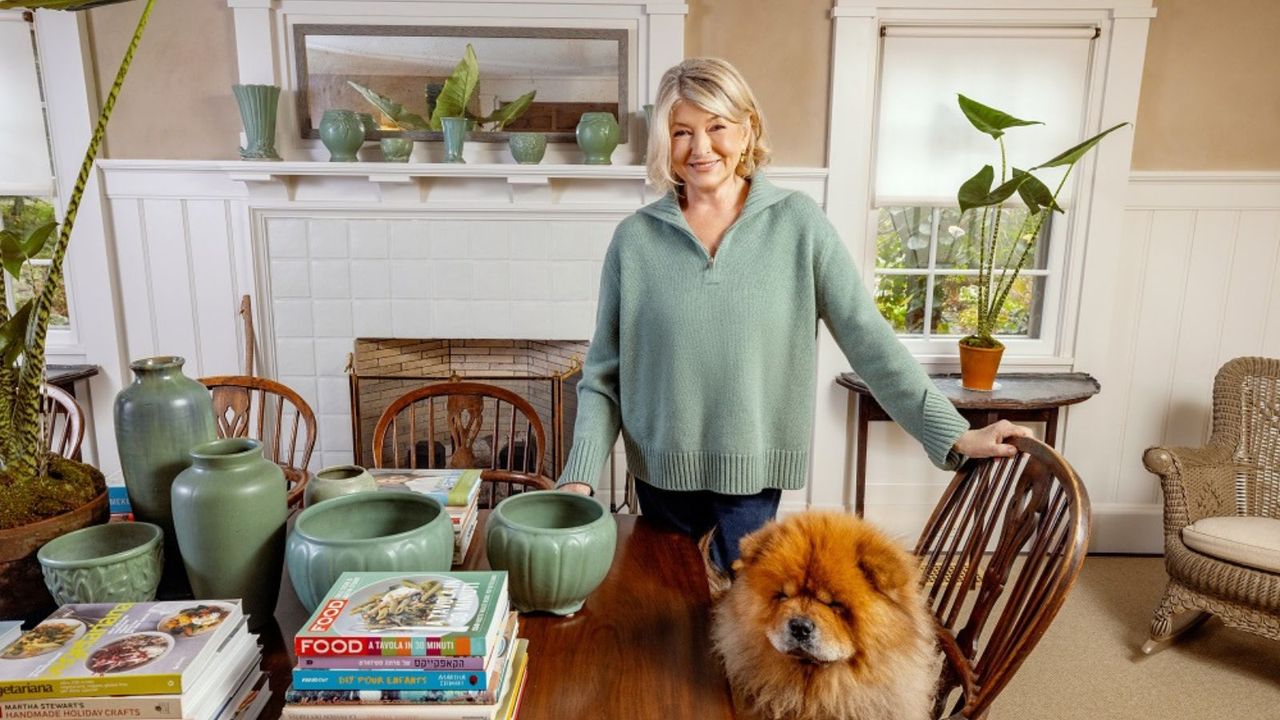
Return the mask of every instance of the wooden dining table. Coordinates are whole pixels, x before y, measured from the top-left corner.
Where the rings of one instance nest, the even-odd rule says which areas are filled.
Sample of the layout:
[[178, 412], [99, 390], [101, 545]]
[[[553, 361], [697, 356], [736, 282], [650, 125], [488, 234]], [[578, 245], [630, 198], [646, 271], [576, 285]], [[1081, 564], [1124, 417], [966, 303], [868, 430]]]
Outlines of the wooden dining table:
[[[692, 539], [635, 515], [616, 515], [618, 538], [612, 567], [602, 584], [587, 599], [583, 609], [568, 618], [538, 612], [520, 615], [519, 636], [529, 641], [528, 678], [518, 716], [520, 720], [576, 720], [582, 718], [642, 720], [718, 720], [734, 718], [730, 690], [721, 665], [710, 649], [710, 601], [703, 563]], [[260, 631], [265, 667], [273, 694], [261, 718], [274, 720], [280, 716], [295, 659], [292, 650], [294, 635], [309, 617], [294, 593], [286, 571], [273, 623]], [[483, 528], [479, 529], [460, 569], [487, 570]]]

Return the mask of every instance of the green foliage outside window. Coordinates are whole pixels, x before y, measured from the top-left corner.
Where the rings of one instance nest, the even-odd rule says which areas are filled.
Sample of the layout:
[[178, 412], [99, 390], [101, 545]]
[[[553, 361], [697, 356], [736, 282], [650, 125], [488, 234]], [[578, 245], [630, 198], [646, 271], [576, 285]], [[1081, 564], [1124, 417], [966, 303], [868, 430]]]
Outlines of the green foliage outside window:
[[[40, 198], [11, 196], [0, 196], [0, 227], [15, 231], [19, 237], [25, 237], [38, 228], [54, 222], [55, 216], [53, 204]], [[52, 257], [57, 238], [57, 234], [50, 234], [41, 249], [22, 268], [20, 278], [9, 278], [8, 291], [12, 300], [11, 306], [17, 307], [38, 295], [48, 274], [48, 262]], [[50, 325], [56, 327], [70, 326], [65, 289], [59, 288], [51, 309]]]

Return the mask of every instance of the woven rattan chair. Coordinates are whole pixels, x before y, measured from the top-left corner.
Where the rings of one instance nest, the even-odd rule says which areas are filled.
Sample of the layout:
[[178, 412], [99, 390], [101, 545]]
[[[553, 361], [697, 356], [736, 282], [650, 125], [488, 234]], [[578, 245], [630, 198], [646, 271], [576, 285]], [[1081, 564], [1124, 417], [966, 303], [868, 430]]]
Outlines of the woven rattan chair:
[[1087, 491], [1070, 465], [1049, 446], [1028, 437], [1008, 440], [1020, 450], [1018, 456], [971, 461], [961, 468], [937, 505], [916, 546], [929, 607], [937, 620], [939, 641], [946, 660], [933, 716], [953, 720], [979, 720], [986, 717], [994, 699], [1005, 687], [1050, 626], [1082, 568], [1089, 538], [1091, 515]]
[[[1280, 639], [1280, 573], [1244, 563], [1257, 561], [1236, 556], [1235, 562], [1205, 552], [1200, 532], [1184, 533], [1194, 523], [1203, 528], [1207, 519], [1221, 529], [1225, 518], [1246, 518], [1245, 531], [1261, 529], [1274, 540], [1280, 530], [1280, 360], [1245, 356], [1228, 362], [1218, 371], [1213, 388], [1212, 431], [1207, 445], [1200, 448], [1154, 447], [1147, 450], [1143, 459], [1148, 470], [1160, 476], [1164, 497], [1165, 566], [1170, 579], [1152, 622], [1150, 639], [1142, 647], [1149, 654], [1161, 644], [1215, 614], [1228, 626], [1274, 639]], [[1280, 549], [1260, 538], [1257, 546], [1270, 555], [1273, 568], [1280, 559]], [[1202, 550], [1187, 546], [1188, 537]], [[1227, 526], [1240, 524], [1228, 519]]]

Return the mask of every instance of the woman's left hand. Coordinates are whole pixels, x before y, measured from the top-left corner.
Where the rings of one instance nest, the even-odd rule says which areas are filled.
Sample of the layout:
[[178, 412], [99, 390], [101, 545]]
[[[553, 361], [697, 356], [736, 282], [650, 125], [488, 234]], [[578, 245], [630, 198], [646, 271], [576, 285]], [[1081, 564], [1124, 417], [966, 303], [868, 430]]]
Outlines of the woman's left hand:
[[1032, 437], [1032, 433], [1028, 428], [1014, 424], [1006, 420], [1001, 420], [982, 428], [967, 431], [955, 442], [954, 449], [958, 452], [972, 458], [995, 457], [1012, 457], [1019, 451], [1012, 445], [1004, 443], [1005, 438], [1016, 437]]

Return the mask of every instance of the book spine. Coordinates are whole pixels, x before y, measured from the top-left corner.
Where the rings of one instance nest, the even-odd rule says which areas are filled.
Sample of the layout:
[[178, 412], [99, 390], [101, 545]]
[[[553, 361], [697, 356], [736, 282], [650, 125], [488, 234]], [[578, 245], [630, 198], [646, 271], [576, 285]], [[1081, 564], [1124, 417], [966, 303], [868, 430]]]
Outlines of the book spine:
[[299, 669], [342, 670], [382, 670], [459, 671], [484, 669], [485, 658], [473, 656], [455, 657], [443, 656], [409, 657], [358, 656], [353, 657], [299, 658], [298, 663]]
[[389, 695], [380, 690], [368, 691], [345, 690], [341, 691], [301, 690], [290, 686], [285, 695], [285, 702], [290, 705], [329, 707], [340, 706], [409, 706], [474, 704], [478, 705], [493, 704], [498, 700], [496, 689], [488, 689], [479, 691], [465, 690], [454, 690], [411, 692], [393, 692]]
[[[434, 714], [420, 706], [367, 706], [353, 705], [307, 706], [287, 705], [282, 709], [281, 720], [388, 720], [392, 718], [405, 718], [409, 720], [423, 720], [435, 717], [446, 717]], [[477, 711], [447, 715], [448, 720], [494, 720], [492, 714]]]
[[295, 638], [295, 654], [299, 657], [400, 656], [416, 657], [421, 656], [485, 656], [487, 651], [485, 635], [454, 635], [443, 637], [376, 637], [360, 636], [306, 637], [298, 634]]
[[365, 670], [314, 670], [294, 669], [293, 674], [293, 686], [300, 690], [396, 690], [400, 691], [443, 690], [488, 690], [488, 678], [485, 672]]
[[74, 677], [70, 678], [38, 678], [23, 680], [0, 680], [0, 699], [7, 701], [15, 700], [73, 698], [119, 695], [166, 695], [183, 693], [182, 676], [178, 674], [159, 675]]
[[182, 702], [178, 698], [162, 697], [102, 697], [98, 698], [79, 698], [72, 700], [57, 700], [53, 699], [0, 702], [0, 718], [7, 720], [101, 720], [111, 718], [128, 718], [142, 720], [180, 720], [183, 716]]

